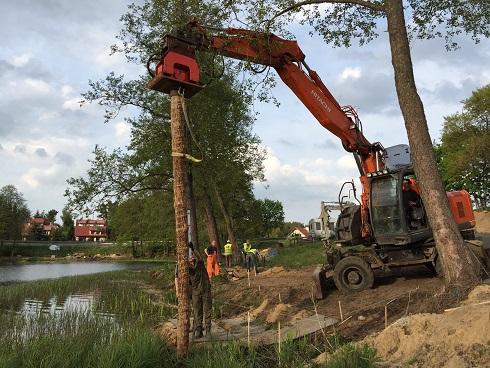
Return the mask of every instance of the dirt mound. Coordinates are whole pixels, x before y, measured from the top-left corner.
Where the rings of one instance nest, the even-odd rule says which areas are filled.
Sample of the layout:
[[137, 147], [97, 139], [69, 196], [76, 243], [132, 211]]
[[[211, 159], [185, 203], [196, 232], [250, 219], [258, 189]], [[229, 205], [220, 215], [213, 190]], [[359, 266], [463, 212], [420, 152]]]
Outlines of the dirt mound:
[[474, 304], [489, 301], [490, 285], [480, 285], [471, 292], [465, 305], [447, 311], [441, 314], [417, 314], [407, 317], [401, 318], [380, 333], [368, 336], [364, 341], [375, 347], [383, 360], [391, 364], [408, 364], [412, 367], [490, 367], [490, 308], [489, 304]]
[[[490, 301], [490, 285], [480, 285], [476, 287], [469, 293], [469, 294], [466, 300], [462, 302], [463, 305], [467, 305], [474, 304], [482, 302]], [[490, 305], [489, 307], [489, 312], [490, 310]]]
[[282, 320], [287, 310], [292, 306], [287, 304], [280, 303], [275, 306], [275, 308], [268, 314], [266, 319], [267, 323], [275, 323], [280, 320]]
[[476, 224], [475, 228], [477, 232], [482, 233], [489, 233], [490, 235], [490, 212], [488, 211], [477, 211], [479, 212], [475, 212], [475, 216]]
[[268, 307], [269, 303], [269, 299], [265, 299], [258, 307], [254, 309], [250, 312], [250, 316], [252, 319], [256, 319], [260, 314], [264, 312], [264, 310]]
[[265, 276], [273, 274], [277, 275], [278, 274], [286, 272], [284, 268], [281, 266], [276, 266], [278, 267], [273, 267], [264, 271], [258, 274], [261, 276]]

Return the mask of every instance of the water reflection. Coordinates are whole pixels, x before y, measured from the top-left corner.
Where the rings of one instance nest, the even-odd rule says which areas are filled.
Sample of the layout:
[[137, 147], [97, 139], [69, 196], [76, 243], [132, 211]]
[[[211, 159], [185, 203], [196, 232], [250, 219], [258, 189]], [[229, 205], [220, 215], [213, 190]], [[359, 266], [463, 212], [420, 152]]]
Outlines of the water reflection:
[[134, 262], [129, 263], [125, 262], [70, 262], [66, 263], [47, 263], [33, 264], [3, 265], [0, 266], [0, 282], [11, 281], [30, 281], [42, 279], [58, 278], [68, 276], [82, 275], [106, 272], [127, 269], [136, 269], [148, 267], [148, 263]]
[[61, 335], [74, 336], [81, 330], [103, 330], [106, 337], [110, 338], [121, 331], [121, 327], [117, 322], [115, 314], [99, 311], [103, 305], [100, 292], [90, 292], [81, 294], [72, 294], [60, 300], [56, 297], [52, 297], [45, 301], [34, 299], [26, 299], [19, 310], [4, 311], [0, 317], [4, 325], [8, 337], [0, 332], [0, 337], [21, 343], [36, 337]]

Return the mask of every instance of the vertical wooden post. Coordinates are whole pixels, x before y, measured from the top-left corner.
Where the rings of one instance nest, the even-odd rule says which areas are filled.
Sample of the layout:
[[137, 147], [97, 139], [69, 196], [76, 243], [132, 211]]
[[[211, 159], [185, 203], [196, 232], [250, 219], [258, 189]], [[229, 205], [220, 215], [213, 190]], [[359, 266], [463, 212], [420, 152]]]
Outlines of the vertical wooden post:
[[177, 353], [179, 357], [186, 357], [189, 345], [189, 280], [188, 257], [188, 232], [186, 207], [186, 166], [185, 157], [177, 155], [185, 153], [185, 124], [182, 107], [181, 96], [175, 91], [171, 91], [171, 129], [173, 165], [173, 186], [176, 232], [176, 248], [178, 271], [179, 292], [178, 299], [177, 345]]
[[388, 326], [388, 309], [386, 304], [385, 307], [384, 313], [385, 317], [385, 330]]
[[247, 314], [247, 340], [248, 348], [250, 348], [250, 311], [248, 311]]

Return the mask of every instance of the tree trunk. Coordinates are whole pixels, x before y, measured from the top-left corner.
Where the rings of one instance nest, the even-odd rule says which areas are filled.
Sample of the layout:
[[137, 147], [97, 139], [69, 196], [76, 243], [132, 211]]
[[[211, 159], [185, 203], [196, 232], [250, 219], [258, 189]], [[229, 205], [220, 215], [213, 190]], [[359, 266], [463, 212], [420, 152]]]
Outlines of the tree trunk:
[[171, 91], [171, 129], [172, 145], [173, 167], [173, 188], [176, 231], [176, 248], [178, 271], [178, 311], [177, 334], [177, 355], [182, 358], [187, 355], [189, 344], [189, 283], [187, 218], [186, 207], [186, 187], [187, 183], [186, 176], [186, 163], [184, 157], [176, 155], [185, 153], [185, 127], [182, 108], [181, 97], [176, 91]]
[[218, 247], [220, 246], [218, 229], [212, 205], [211, 199], [208, 193], [205, 193], [203, 197], [204, 206], [206, 218], [207, 228], [208, 235], [210, 244], [214, 239], [217, 243]]
[[386, 0], [386, 12], [393, 67], [396, 87], [399, 103], [404, 119], [410, 145], [414, 167], [421, 190], [421, 195], [434, 236], [439, 256], [442, 262], [444, 276], [447, 285], [462, 286], [467, 286], [477, 282], [477, 275], [470, 252], [466, 247], [450, 211], [445, 191], [438, 170], [422, 102], [418, 94], [415, 83], [408, 38], [405, 23], [402, 0]]
[[237, 241], [234, 234], [233, 225], [233, 221], [225, 205], [221, 195], [215, 182], [212, 180], [212, 185], [221, 211], [224, 219], [228, 237], [233, 246], [233, 259], [238, 260], [240, 256]]

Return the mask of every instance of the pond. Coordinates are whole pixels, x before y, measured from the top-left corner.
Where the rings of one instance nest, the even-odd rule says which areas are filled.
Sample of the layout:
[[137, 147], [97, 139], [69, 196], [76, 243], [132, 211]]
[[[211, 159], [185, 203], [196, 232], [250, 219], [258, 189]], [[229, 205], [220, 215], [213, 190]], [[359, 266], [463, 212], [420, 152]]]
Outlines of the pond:
[[70, 262], [66, 263], [44, 263], [28, 264], [6, 265], [0, 265], [0, 282], [13, 281], [30, 281], [44, 279], [50, 279], [71, 276], [92, 274], [113, 271], [129, 269], [139, 269], [151, 266], [151, 263], [137, 262]]

